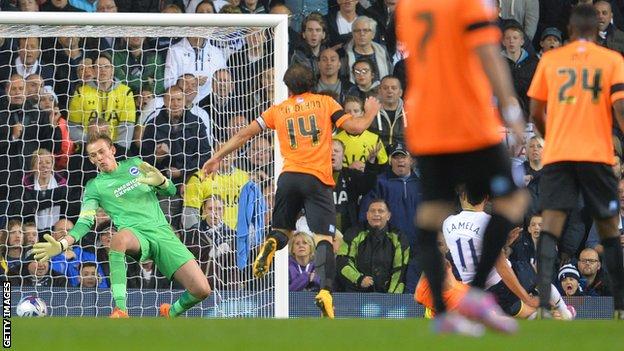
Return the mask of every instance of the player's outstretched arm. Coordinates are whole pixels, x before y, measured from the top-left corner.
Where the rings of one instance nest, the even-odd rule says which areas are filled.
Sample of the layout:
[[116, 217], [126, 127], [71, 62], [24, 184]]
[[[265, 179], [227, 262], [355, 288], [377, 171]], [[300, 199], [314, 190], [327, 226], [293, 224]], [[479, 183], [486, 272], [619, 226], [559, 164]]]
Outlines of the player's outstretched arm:
[[57, 241], [50, 234], [45, 234], [43, 238], [46, 242], [38, 242], [33, 245], [33, 251], [35, 260], [41, 262], [45, 262], [64, 251], [70, 246], [74, 243], [75, 239], [70, 236], [64, 236], [61, 240]]
[[510, 127], [517, 138], [522, 138], [525, 129], [524, 116], [513, 87], [511, 75], [508, 66], [500, 54], [500, 46], [496, 44], [486, 44], [477, 47], [476, 50], [477, 55], [492, 87], [494, 94], [500, 103], [501, 112], [507, 126]]
[[365, 112], [363, 118], [350, 118], [345, 121], [340, 127], [348, 133], [354, 135], [358, 135], [362, 133], [367, 130], [374, 119], [378, 114], [381, 108], [380, 102], [374, 97], [368, 97], [365, 102]]
[[521, 301], [529, 306], [534, 307], [538, 307], [539, 303], [538, 299], [530, 296], [522, 286], [519, 281], [517, 277], [511, 268], [507, 263], [506, 258], [501, 254], [498, 259], [495, 266], [497, 272], [500, 276], [503, 282]]
[[259, 134], [263, 130], [257, 121], [253, 121], [248, 125], [237, 133], [217, 150], [209, 160], [204, 163], [202, 170], [205, 175], [209, 175], [217, 170], [221, 161], [222, 161], [225, 156], [238, 149], [250, 139]]

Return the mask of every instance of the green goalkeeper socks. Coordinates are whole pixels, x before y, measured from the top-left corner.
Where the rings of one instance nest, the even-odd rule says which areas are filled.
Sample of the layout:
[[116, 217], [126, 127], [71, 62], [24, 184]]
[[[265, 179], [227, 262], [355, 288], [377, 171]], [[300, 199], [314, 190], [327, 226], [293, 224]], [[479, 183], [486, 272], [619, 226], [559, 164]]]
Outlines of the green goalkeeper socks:
[[169, 317], [176, 317], [180, 315], [198, 303], [202, 301], [194, 296], [188, 291], [184, 291], [184, 293], [180, 297], [171, 307], [169, 313]]
[[116, 307], [124, 311], [127, 311], [126, 302], [126, 285], [127, 283], [125, 254], [114, 250], [110, 250], [109, 255], [110, 275], [112, 295], [115, 302]]

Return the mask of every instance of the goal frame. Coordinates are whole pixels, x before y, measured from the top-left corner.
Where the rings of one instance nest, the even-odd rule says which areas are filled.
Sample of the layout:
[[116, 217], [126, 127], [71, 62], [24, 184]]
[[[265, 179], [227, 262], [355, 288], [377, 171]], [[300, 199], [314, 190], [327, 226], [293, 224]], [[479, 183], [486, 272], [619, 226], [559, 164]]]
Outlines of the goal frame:
[[[274, 81], [275, 91], [273, 103], [278, 103], [288, 98], [288, 90], [283, 82], [282, 78], [288, 66], [288, 19], [287, 15], [265, 14], [185, 14], [141, 13], [90, 13], [68, 12], [61, 13], [51, 12], [4, 12], [0, 12], [0, 37], [13, 38], [19, 36], [7, 29], [7, 25], [42, 26], [110, 26], [153, 27], [178, 26], [187, 27], [255, 27], [274, 28]], [[289, 318], [288, 269], [288, 250], [281, 250], [276, 253], [274, 265], [275, 272], [274, 279], [274, 318]], [[278, 138], [275, 134], [274, 143], [274, 187], [281, 171], [283, 163], [279, 150]], [[51, 37], [55, 36], [42, 30], [37, 37]]]

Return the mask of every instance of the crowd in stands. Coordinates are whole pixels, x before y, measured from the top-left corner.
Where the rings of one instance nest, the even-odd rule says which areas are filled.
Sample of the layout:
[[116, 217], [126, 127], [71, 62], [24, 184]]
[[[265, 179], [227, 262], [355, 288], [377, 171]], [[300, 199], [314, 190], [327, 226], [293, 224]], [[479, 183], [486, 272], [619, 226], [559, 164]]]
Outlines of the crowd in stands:
[[[261, 114], [274, 100], [273, 36], [269, 29], [254, 28], [228, 41], [197, 37], [173, 38], [117, 37], [0, 38], [0, 229], [0, 273], [19, 286], [109, 288], [108, 249], [117, 229], [103, 210], [98, 212], [92, 233], [49, 263], [35, 263], [29, 247], [48, 232], [58, 239], [72, 228], [78, 217], [84, 184], [98, 174], [86, 155], [85, 144], [90, 136], [107, 132], [114, 142], [118, 158], [140, 157], [165, 173], [178, 188], [177, 196], [161, 199], [162, 208], [182, 241], [189, 247], [216, 289], [254, 289], [248, 266], [263, 235], [260, 229], [269, 226], [273, 199], [273, 136], [265, 133], [251, 141], [243, 151], [225, 159], [215, 177], [204, 177], [199, 170], [214, 148]], [[287, 14], [289, 18], [289, 60], [309, 66], [317, 76], [316, 92], [332, 96], [354, 117], [363, 115], [363, 101], [370, 96], [378, 97], [383, 108], [369, 129], [359, 136], [335, 129], [332, 151], [338, 229], [334, 247], [337, 258], [338, 291], [413, 293], [421, 273], [417, 263], [416, 232], [413, 221], [420, 199], [418, 164], [407, 152], [403, 130], [408, 122], [404, 109], [405, 59], [409, 53], [395, 38], [394, 13], [398, 0], [163, 0], [0, 0], [1, 11], [45, 11]], [[527, 91], [541, 55], [567, 42], [566, 20], [572, 6], [589, 1], [500, 0], [501, 54], [507, 59], [522, 106], [528, 113]], [[602, 248], [580, 196], [577, 210], [571, 212], [559, 250], [560, 261], [556, 284], [565, 295], [609, 296], [607, 273], [601, 263]], [[540, 234], [541, 219], [538, 206], [543, 141], [528, 125], [525, 144], [508, 144], [517, 181], [531, 192], [532, 203], [518, 236], [510, 238], [504, 251], [526, 291], [535, 291], [536, 244]], [[289, 274], [291, 291], [319, 290], [314, 264], [314, 246], [303, 212], [289, 246]], [[624, 1], [593, 1], [600, 15], [600, 44], [624, 54]], [[171, 288], [177, 285], [165, 279], [152, 262], [137, 262], [128, 257], [129, 288]], [[615, 174], [622, 179], [622, 132], [614, 129]], [[624, 180], [620, 180], [620, 205], [624, 212]]]

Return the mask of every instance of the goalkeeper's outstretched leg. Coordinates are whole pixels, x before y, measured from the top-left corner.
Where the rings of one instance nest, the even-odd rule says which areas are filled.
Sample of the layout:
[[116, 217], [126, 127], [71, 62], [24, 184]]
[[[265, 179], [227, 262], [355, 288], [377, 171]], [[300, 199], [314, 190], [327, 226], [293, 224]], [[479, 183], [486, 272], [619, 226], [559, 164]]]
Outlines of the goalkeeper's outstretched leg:
[[122, 229], [117, 234], [112, 237], [109, 255], [111, 290], [115, 306], [110, 318], [121, 318], [128, 317], [126, 303], [127, 297], [126, 288], [127, 284], [126, 259], [126, 254], [134, 256], [140, 254], [141, 248], [139, 240], [130, 230]]
[[193, 259], [187, 262], [176, 271], [173, 278], [181, 284], [186, 289], [179, 299], [175, 301], [172, 305], [166, 304], [161, 305], [160, 310], [160, 315], [164, 317], [176, 317], [180, 315], [209, 296], [211, 292], [210, 286], [206, 277], [195, 260]]

